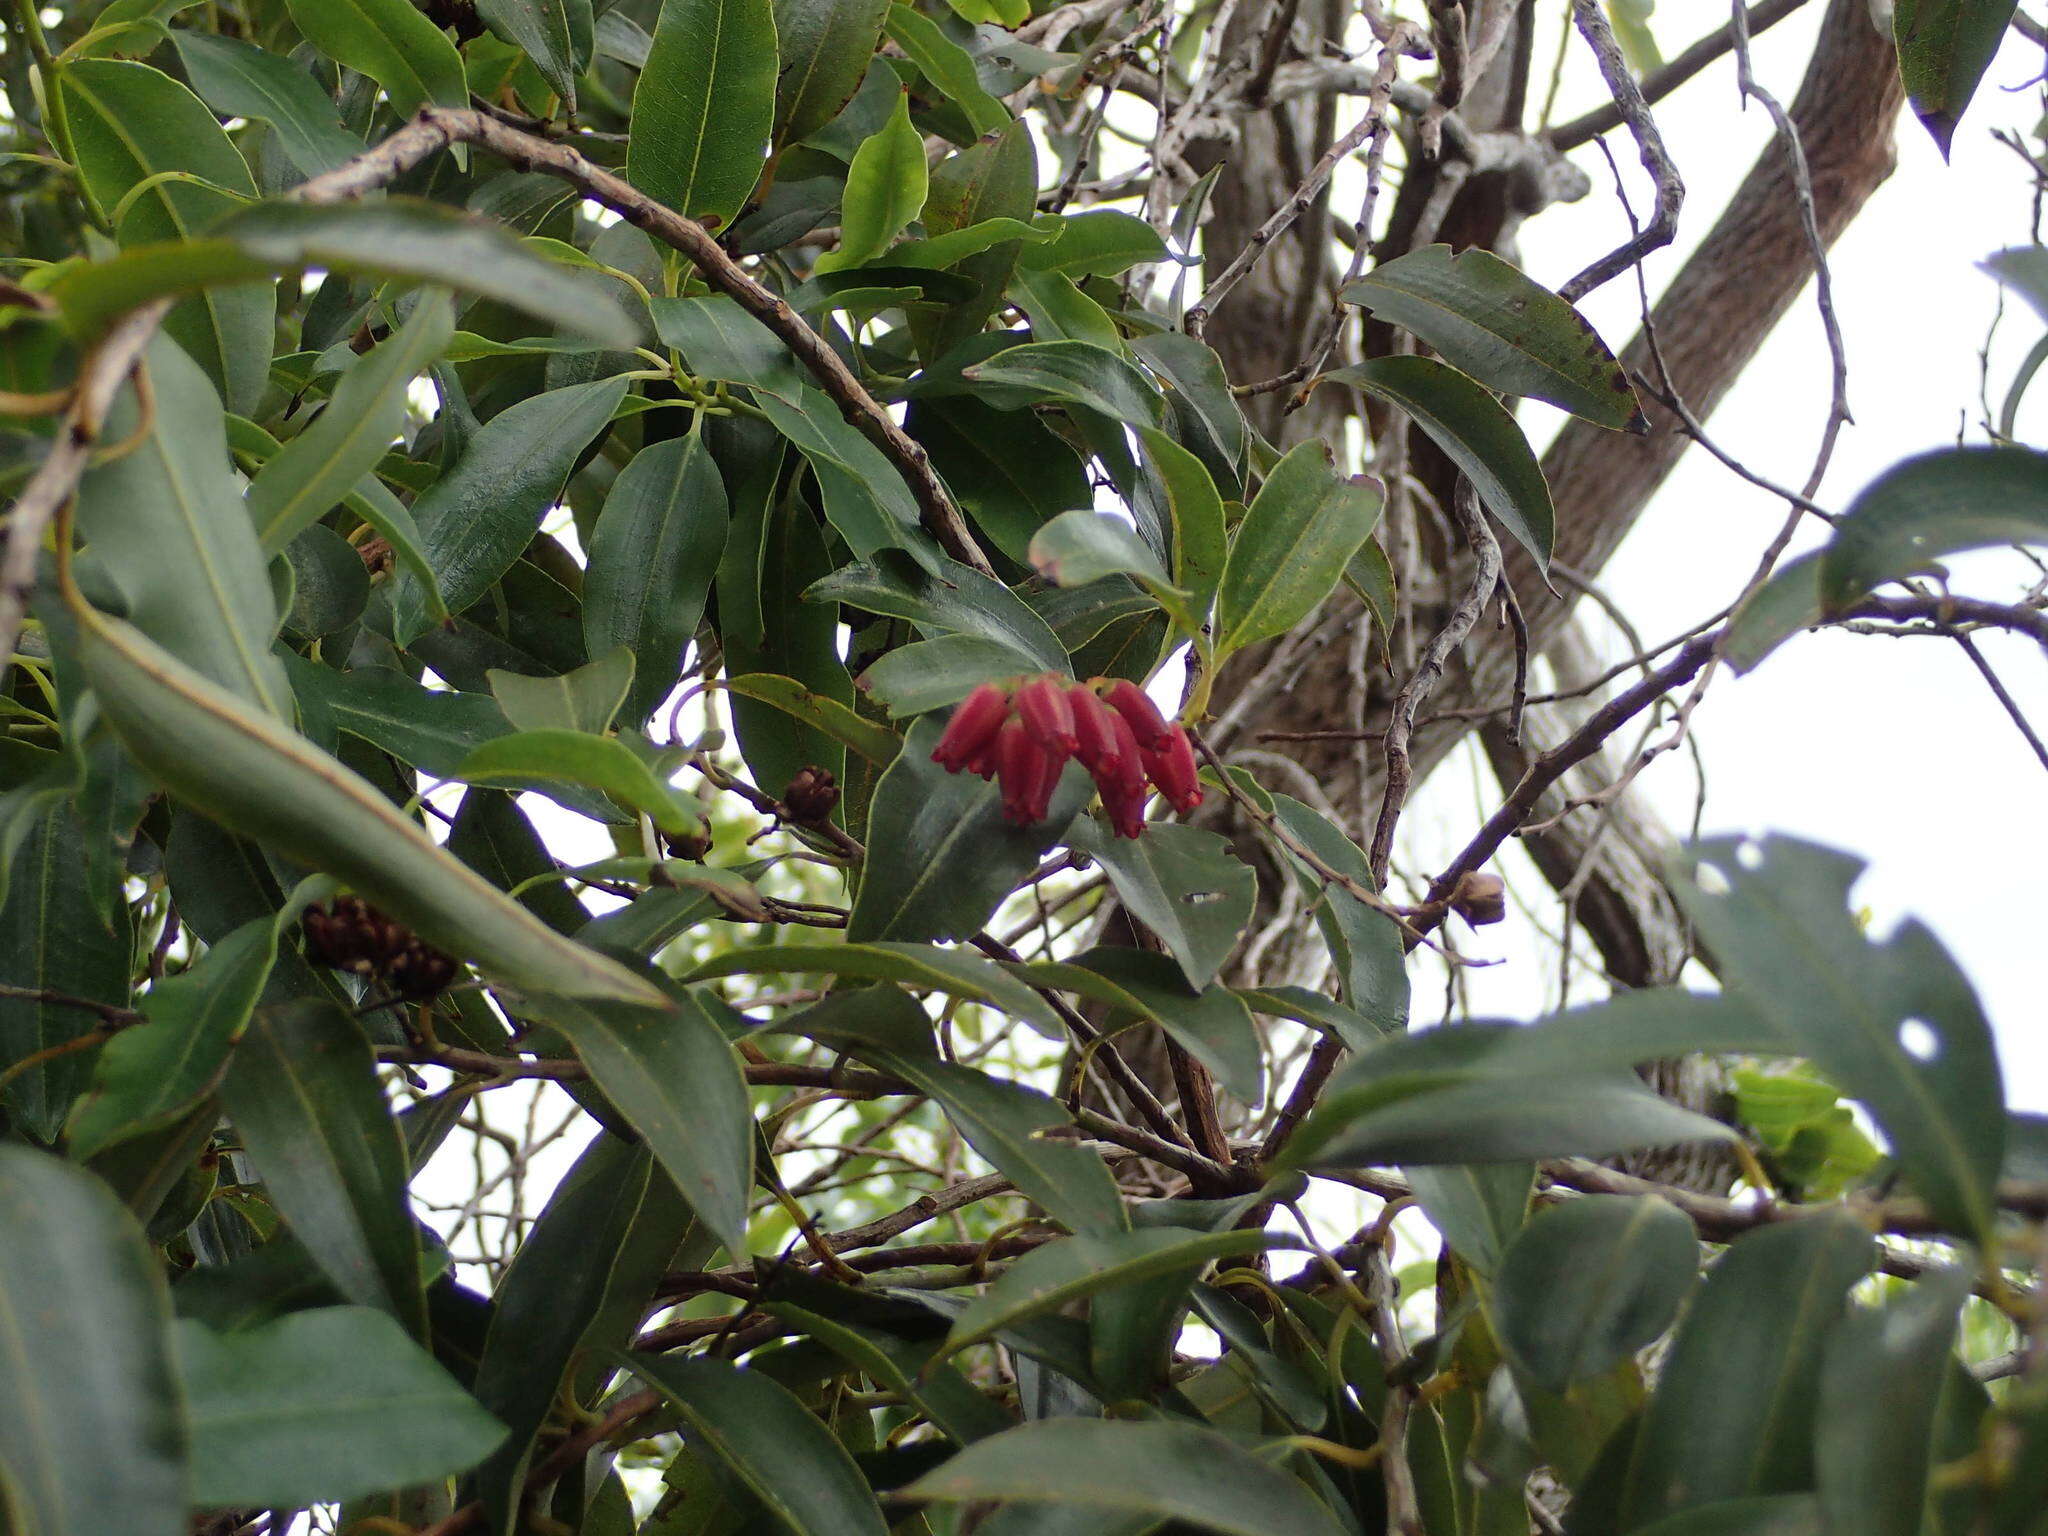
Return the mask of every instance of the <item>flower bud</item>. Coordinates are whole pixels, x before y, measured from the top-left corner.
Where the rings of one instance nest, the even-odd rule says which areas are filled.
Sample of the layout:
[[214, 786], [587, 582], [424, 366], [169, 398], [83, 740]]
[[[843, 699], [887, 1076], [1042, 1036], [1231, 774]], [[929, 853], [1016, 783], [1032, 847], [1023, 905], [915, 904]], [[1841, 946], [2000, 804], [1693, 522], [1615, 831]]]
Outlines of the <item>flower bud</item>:
[[1138, 745], [1154, 752], [1164, 746], [1169, 727], [1154, 701], [1136, 684], [1126, 679], [1117, 679], [1111, 682], [1105, 697], [1108, 705], [1128, 722]]
[[1501, 922], [1506, 914], [1504, 882], [1499, 876], [1488, 872], [1468, 871], [1460, 876], [1450, 898], [1450, 908], [1474, 928]]
[[1064, 756], [1073, 753], [1078, 745], [1075, 719], [1064, 688], [1057, 677], [1046, 675], [1031, 680], [1018, 689], [1015, 707], [1035, 740], [1043, 746], [1056, 749]]
[[991, 747], [1010, 712], [1010, 700], [1006, 691], [995, 683], [984, 683], [976, 687], [956, 709], [932, 754], [932, 760], [953, 773], [972, 764], [985, 747]]
[[1002, 802], [1006, 819], [1021, 824], [1037, 819], [1030, 813], [1043, 779], [1045, 754], [1021, 719], [1014, 716], [1002, 726], [995, 749]]
[[1074, 718], [1077, 743], [1074, 754], [1100, 783], [1106, 773], [1113, 774], [1120, 766], [1122, 751], [1115, 729], [1117, 718], [1094, 691], [1082, 685], [1076, 685], [1068, 690], [1068, 699]]
[[791, 820], [806, 826], [821, 826], [828, 821], [842, 794], [830, 770], [815, 766], [805, 766], [794, 776], [785, 790], [781, 803]]
[[1169, 729], [1166, 742], [1161, 749], [1144, 753], [1144, 764], [1148, 775], [1166, 799], [1183, 815], [1200, 806], [1204, 797], [1198, 779], [1198, 772], [1192, 745], [1184, 729], [1176, 725]]
[[1134, 786], [1119, 779], [1098, 781], [1103, 805], [1115, 833], [1125, 838], [1136, 839], [1142, 834], [1145, 824], [1145, 808], [1147, 793], [1142, 779]]

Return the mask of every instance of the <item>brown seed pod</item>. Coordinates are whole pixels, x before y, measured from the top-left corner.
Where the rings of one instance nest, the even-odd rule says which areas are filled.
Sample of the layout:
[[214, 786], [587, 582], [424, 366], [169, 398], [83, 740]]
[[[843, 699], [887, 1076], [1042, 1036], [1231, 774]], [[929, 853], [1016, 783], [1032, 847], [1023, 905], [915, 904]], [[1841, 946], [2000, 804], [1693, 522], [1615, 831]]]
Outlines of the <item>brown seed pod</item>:
[[1460, 876], [1450, 900], [1451, 909], [1473, 927], [1486, 926], [1503, 921], [1506, 912], [1504, 883], [1499, 876], [1485, 872], [1468, 872]]
[[792, 778], [781, 799], [781, 804], [789, 819], [801, 825], [822, 827], [839, 803], [841, 792], [831, 772], [819, 766], [805, 766]]

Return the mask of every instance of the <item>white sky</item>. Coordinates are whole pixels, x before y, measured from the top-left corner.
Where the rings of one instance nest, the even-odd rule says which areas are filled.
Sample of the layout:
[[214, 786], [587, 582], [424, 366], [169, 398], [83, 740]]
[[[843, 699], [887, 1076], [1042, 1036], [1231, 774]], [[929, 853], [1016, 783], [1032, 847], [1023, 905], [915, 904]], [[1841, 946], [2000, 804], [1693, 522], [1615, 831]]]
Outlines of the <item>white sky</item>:
[[[1781, 831], [1857, 852], [1872, 866], [1854, 895], [1871, 908], [1879, 933], [1909, 912], [1934, 927], [1974, 980], [1997, 1032], [2014, 1107], [2048, 1109], [2048, 1054], [2040, 976], [2046, 774], [1959, 648], [1946, 641], [1828, 634], [1797, 637], [1747, 678], [1719, 677], [1695, 721], [1707, 768], [1706, 832]], [[1835, 249], [1831, 265], [1855, 412], [1817, 499], [1835, 509], [1900, 457], [1954, 442], [1960, 427], [1979, 442], [1979, 352], [1999, 301], [1998, 285], [1974, 266], [1993, 251], [2031, 239], [2028, 169], [1989, 135], [1995, 126], [2032, 137], [2043, 107], [2035, 81], [2042, 54], [2011, 36], [1956, 136], [1950, 166], [1909, 116], [1901, 123], [1899, 168]], [[1650, 640], [1662, 639], [1710, 615], [1740, 591], [1786, 509], [1693, 450], [1604, 573], [1603, 584]], [[1783, 485], [1804, 482], [1828, 408], [1828, 357], [1810, 288], [1708, 425], [1712, 437], [1752, 468]], [[1666, 100], [1656, 115], [1689, 188], [1678, 244], [1648, 264], [1654, 292], [1705, 233], [1771, 130], [1761, 107], [1738, 114], [1733, 68], [1723, 62]], [[1523, 231], [1523, 259], [1537, 280], [1556, 285], [1624, 234], [1605, 163], [1591, 148], [1578, 155], [1596, 182], [1591, 198], [1533, 220]], [[1511, 962], [1470, 977], [1479, 1010], [1529, 1016], [1550, 977], [1512, 919], [1466, 945]], [[1755, 42], [1758, 80], [1789, 106], [1824, 5], [1817, 2]], [[2032, 643], [1987, 633], [1978, 643], [2040, 730], [2048, 730], [2048, 662]], [[2033, 573], [2019, 555], [1999, 552], [1951, 561], [1954, 590], [2011, 601]], [[1424, 814], [1454, 848], [1472, 828], [1476, 780], [1454, 762], [1432, 783]], [[2042, 325], [2023, 303], [2009, 302], [1991, 357], [1993, 408]], [[1646, 790], [1678, 827], [1690, 822], [1696, 781], [1684, 754], [1670, 754], [1645, 775]], [[1632, 281], [1617, 280], [1586, 301], [1586, 313], [1616, 349], [1634, 332], [1638, 301]], [[1631, 145], [1620, 135], [1615, 146], [1640, 211], [1651, 202]], [[1436, 836], [1420, 823], [1410, 842], [1410, 867], [1429, 868]], [[1674, 52], [1688, 37], [1671, 5], [1657, 16], [1659, 38]], [[2018, 427], [2041, 441], [2048, 418], [2031, 404]], [[1476, 793], [1495, 793], [1481, 770]]]

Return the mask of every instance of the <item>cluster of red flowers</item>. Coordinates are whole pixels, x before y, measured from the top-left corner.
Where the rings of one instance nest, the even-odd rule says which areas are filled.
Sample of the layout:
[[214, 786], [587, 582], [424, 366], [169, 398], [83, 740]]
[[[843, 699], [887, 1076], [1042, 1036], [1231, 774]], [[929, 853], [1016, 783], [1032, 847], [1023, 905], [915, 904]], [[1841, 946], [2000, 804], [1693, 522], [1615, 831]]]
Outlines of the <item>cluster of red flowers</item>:
[[1149, 781], [1182, 814], [1203, 801], [1192, 744], [1180, 724], [1168, 722], [1142, 689], [1128, 680], [1097, 678], [1083, 684], [1050, 673], [1009, 685], [981, 684], [959, 705], [931, 757], [950, 772], [970, 771], [1000, 781], [1005, 817], [1016, 824], [1044, 821], [1055, 786], [1069, 757], [1077, 758], [1094, 779], [1116, 833], [1134, 839], [1142, 833]]

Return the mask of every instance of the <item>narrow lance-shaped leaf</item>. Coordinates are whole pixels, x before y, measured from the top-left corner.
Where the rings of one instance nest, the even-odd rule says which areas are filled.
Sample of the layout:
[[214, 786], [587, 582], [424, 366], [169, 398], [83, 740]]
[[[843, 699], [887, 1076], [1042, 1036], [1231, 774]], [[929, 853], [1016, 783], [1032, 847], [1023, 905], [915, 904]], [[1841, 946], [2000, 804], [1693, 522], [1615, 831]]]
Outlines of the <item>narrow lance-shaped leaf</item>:
[[806, 138], [833, 119], [858, 90], [873, 57], [885, 17], [893, 10], [888, 0], [776, 0], [773, 17], [781, 68], [776, 81], [773, 140], [777, 147]]
[[1900, 75], [1917, 116], [1947, 159], [1953, 135], [1983, 75], [1996, 54], [2016, 9], [2016, 0], [1895, 0], [1891, 14], [1893, 35], [1897, 46]]
[[171, 34], [193, 88], [218, 115], [266, 120], [276, 132], [279, 143], [297, 171], [307, 178], [329, 171], [363, 150], [362, 142], [343, 127], [335, 105], [301, 64], [238, 38], [180, 28]]
[[468, 106], [468, 87], [462, 60], [452, 41], [424, 13], [405, 0], [285, 0], [292, 21], [314, 46], [331, 58], [374, 79], [386, 91], [399, 118], [410, 117], [428, 102], [457, 109]]
[[841, 242], [837, 250], [819, 257], [815, 270], [822, 273], [860, 265], [880, 255], [923, 206], [929, 185], [922, 138], [910, 122], [907, 94], [902, 94], [884, 128], [863, 143], [851, 162], [843, 202]]
[[[572, 29], [570, 0], [477, 0], [477, 15], [498, 35], [523, 50], [572, 114], [576, 106], [577, 58]], [[589, 26], [587, 0], [584, 21]]]
[[1217, 595], [1217, 649], [1224, 654], [1290, 629], [1328, 596], [1341, 577], [1348, 561], [1376, 527], [1383, 499], [1379, 484], [1367, 477], [1342, 478], [1333, 471], [1320, 441], [1300, 443], [1276, 466], [1248, 508], [1232, 540]]
[[626, 177], [649, 196], [715, 229], [730, 224], [761, 175], [774, 119], [777, 61], [774, 11], [769, 0], [663, 0], [655, 27], [649, 55], [636, 87]]

